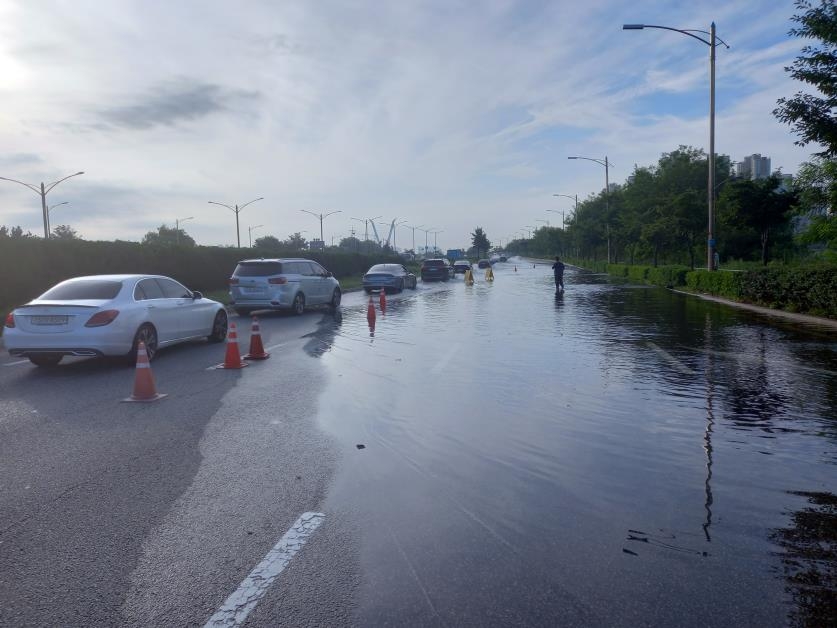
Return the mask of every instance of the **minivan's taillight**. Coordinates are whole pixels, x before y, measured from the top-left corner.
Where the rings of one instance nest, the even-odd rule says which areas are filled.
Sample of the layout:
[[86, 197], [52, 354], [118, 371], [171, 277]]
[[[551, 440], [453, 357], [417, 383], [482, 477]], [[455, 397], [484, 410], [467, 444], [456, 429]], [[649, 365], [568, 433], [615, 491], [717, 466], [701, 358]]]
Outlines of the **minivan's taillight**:
[[108, 325], [118, 316], [119, 312], [118, 310], [104, 310], [95, 314], [85, 323], [85, 327], [96, 327]]
[[239, 279], [236, 277], [231, 277], [228, 281], [229, 285], [236, 285], [239, 283]]
[[277, 284], [281, 285], [287, 283], [287, 278], [283, 276], [279, 276], [281, 277], [272, 277], [268, 279], [268, 283], [271, 284]]
[[13, 313], [9, 313], [6, 318], [5, 321], [5, 327], [12, 328], [16, 327], [15, 326], [15, 322]]

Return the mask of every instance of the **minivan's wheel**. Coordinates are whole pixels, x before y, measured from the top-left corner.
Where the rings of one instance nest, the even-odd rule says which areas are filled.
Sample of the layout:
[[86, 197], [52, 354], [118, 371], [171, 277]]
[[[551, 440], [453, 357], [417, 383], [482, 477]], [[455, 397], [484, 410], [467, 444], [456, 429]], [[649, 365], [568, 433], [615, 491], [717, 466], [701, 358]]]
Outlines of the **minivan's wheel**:
[[305, 299], [304, 295], [300, 292], [295, 297], [293, 303], [292, 308], [295, 314], [299, 315], [303, 314], [305, 307]]
[[340, 306], [342, 295], [340, 288], [335, 288], [332, 295], [331, 304], [332, 308], [336, 309]]
[[228, 317], [226, 311], [222, 309], [217, 312], [214, 319], [211, 333], [207, 338], [209, 342], [216, 343], [222, 342], [226, 338], [228, 326]]
[[44, 353], [42, 354], [33, 354], [28, 356], [31, 363], [39, 367], [53, 367], [59, 364], [63, 358], [62, 354]]
[[149, 361], [153, 360], [156, 355], [158, 347], [158, 338], [156, 330], [151, 324], [146, 323], [141, 326], [136, 333], [132, 347], [127, 357], [131, 361], [135, 363], [139, 342], [143, 342], [145, 346]]

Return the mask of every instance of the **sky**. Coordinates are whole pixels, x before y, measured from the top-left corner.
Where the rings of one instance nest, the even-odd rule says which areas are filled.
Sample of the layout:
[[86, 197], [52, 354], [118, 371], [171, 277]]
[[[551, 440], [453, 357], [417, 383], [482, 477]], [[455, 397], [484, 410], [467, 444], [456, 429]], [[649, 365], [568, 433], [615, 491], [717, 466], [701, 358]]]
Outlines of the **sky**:
[[[716, 64], [716, 152], [737, 161], [755, 152], [771, 157], [773, 168], [791, 174], [819, 148], [795, 146], [796, 136], [772, 115], [777, 100], [805, 89], [785, 72], [806, 42], [789, 36], [794, 3], [783, 1], [525, 0], [316, 0], [166, 1], [157, 0], [0, 0], [0, 176], [39, 186], [83, 170], [50, 191], [51, 225], [67, 224], [87, 240], [138, 240], [161, 225], [179, 225], [201, 245], [236, 245], [236, 213], [211, 201], [235, 207], [262, 197], [237, 213], [242, 246], [263, 235], [319, 237], [320, 219], [303, 211], [330, 215], [322, 221], [326, 244], [363, 231], [370, 217], [384, 230], [395, 219], [397, 248], [438, 244], [441, 249], [467, 247], [478, 225], [495, 245], [547, 223], [556, 227], [573, 210], [575, 194], [581, 200], [604, 189], [605, 168], [594, 161], [568, 160], [569, 155], [610, 161], [610, 183], [623, 183], [636, 166], [650, 166], [681, 145], [709, 149], [709, 46], [676, 32], [656, 29], [622, 31], [622, 23], [642, 23], [708, 31], [712, 20], [728, 49], [718, 44]], [[40, 196], [16, 183], [0, 180], [0, 223], [44, 235]]]

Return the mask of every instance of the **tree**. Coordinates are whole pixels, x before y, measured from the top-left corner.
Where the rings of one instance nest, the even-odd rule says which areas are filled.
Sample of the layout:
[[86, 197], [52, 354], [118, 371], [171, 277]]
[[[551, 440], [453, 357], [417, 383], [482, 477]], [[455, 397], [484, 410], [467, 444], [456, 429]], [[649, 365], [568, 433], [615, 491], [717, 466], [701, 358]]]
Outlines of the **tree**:
[[823, 146], [824, 150], [817, 154], [823, 157], [834, 157], [837, 153], [837, 119], [834, 114], [837, 103], [837, 4], [832, 0], [821, 0], [818, 7], [810, 0], [797, 0], [795, 5], [799, 13], [790, 19], [800, 25], [791, 29], [788, 33], [793, 36], [820, 41], [820, 45], [806, 45], [792, 65], [785, 68], [793, 78], [814, 87], [821, 95], [798, 92], [791, 98], [782, 98], [777, 101], [778, 107], [772, 112], [779, 120], [792, 126], [793, 131], [801, 137], [795, 144], [802, 146], [812, 142]]
[[355, 253], [360, 252], [361, 244], [360, 240], [353, 236], [342, 238], [339, 244], [339, 248]]
[[491, 245], [482, 227], [477, 227], [471, 235], [472, 239], [472, 244], [477, 251], [477, 257], [480, 257], [481, 251], [485, 251], [486, 255]]
[[82, 239], [74, 229], [68, 225], [57, 225], [52, 231], [52, 238], [60, 240], [77, 240]]
[[769, 247], [776, 235], [789, 224], [790, 210], [796, 203], [796, 193], [781, 190], [779, 177], [774, 175], [769, 178], [755, 181], [747, 180], [734, 181], [722, 191], [719, 215], [719, 221], [729, 227], [733, 242], [736, 231], [742, 240], [746, 239], [749, 233], [761, 246], [761, 261], [765, 266], [768, 261]]
[[297, 250], [306, 248], [307, 243], [305, 238], [302, 237], [300, 232], [296, 232], [287, 238], [284, 242], [285, 245], [294, 250]]
[[259, 249], [272, 250], [276, 250], [281, 247], [281, 243], [278, 238], [272, 235], [268, 235], [257, 238], [254, 242], [254, 248]]
[[197, 243], [182, 229], [170, 228], [163, 224], [157, 230], [146, 233], [142, 240], [142, 244], [146, 245], [177, 246], [194, 247]]

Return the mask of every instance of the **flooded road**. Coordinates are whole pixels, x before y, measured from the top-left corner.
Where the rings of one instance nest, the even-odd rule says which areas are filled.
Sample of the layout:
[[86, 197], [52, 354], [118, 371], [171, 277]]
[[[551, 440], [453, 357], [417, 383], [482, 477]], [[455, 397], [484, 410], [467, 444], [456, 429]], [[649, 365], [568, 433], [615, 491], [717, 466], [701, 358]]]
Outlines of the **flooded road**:
[[319, 403], [319, 423], [340, 445], [342, 461], [324, 507], [356, 531], [361, 577], [356, 623], [367, 625], [819, 625], [835, 620], [837, 483], [837, 342], [833, 331], [769, 321], [756, 315], [656, 288], [613, 283], [606, 278], [568, 268], [565, 295], [556, 299], [550, 267], [519, 261], [496, 265], [493, 284], [478, 270], [474, 287], [456, 281], [390, 299], [385, 316], [378, 310], [374, 333], [367, 324], [365, 298], [347, 294], [341, 319], [325, 325], [309, 339], [307, 350], [325, 365], [327, 384]]

